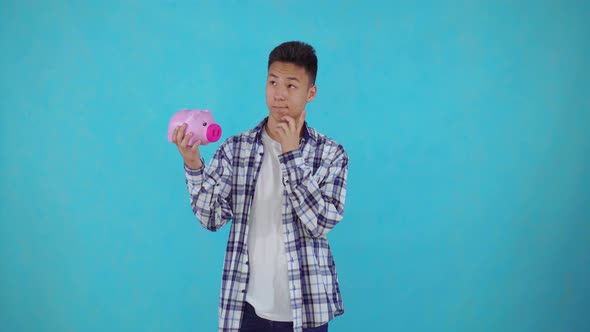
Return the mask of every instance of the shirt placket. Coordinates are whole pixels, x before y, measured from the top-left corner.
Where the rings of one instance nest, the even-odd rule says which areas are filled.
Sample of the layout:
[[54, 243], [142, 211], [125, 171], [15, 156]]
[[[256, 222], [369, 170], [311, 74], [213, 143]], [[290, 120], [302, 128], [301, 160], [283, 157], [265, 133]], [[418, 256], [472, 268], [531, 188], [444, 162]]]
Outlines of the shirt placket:
[[[289, 203], [286, 190], [283, 193], [283, 224], [285, 228], [285, 241], [288, 242], [291, 237], [295, 238], [296, 247], [291, 249], [288, 256], [289, 284], [291, 299], [294, 310], [293, 315], [293, 325], [295, 331], [302, 331], [303, 321], [303, 306], [301, 279], [302, 278], [300, 265], [299, 263], [300, 239], [296, 238], [296, 234], [290, 234], [296, 231], [295, 224], [291, 228], [287, 227], [290, 221]], [[300, 150], [301, 148], [303, 158], [305, 159], [307, 145], [304, 138], [300, 142]]]
[[[255, 160], [252, 171], [252, 178], [250, 186], [251, 190], [249, 194], [249, 199], [248, 206], [245, 207], [244, 215], [248, 215], [250, 214], [254, 198], [257, 179], [259, 175], [263, 157], [264, 155], [264, 148], [263, 144], [258, 144], [254, 143], [254, 148], [256, 149]], [[244, 238], [243, 245], [244, 249], [243, 251], [245, 254], [241, 256], [241, 261], [238, 265], [247, 276], [246, 281], [242, 286], [242, 292], [241, 301], [245, 302], [247, 287], [248, 289], [249, 277], [249, 264], [248, 239], [249, 225], [247, 222], [244, 228]], [[248, 171], [245, 172], [248, 174]]]

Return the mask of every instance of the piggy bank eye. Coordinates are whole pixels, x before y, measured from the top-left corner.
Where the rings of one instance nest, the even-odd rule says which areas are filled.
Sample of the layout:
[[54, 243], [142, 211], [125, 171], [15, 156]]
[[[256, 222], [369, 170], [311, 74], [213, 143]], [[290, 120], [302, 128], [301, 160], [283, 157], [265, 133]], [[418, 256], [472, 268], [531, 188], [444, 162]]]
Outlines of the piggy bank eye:
[[207, 126], [207, 122], [203, 122], [202, 126], [203, 124], [203, 126]]

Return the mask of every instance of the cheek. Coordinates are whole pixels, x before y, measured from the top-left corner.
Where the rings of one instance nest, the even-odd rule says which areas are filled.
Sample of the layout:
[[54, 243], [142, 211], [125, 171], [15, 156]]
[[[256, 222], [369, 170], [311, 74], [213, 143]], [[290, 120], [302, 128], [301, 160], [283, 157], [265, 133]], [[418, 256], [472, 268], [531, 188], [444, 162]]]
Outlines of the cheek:
[[267, 93], [266, 96], [266, 103], [269, 105], [273, 104], [273, 99], [274, 99], [272, 95], [273, 94]]
[[296, 93], [298, 94], [291, 96], [293, 97], [292, 100], [293, 105], [297, 107], [295, 108], [301, 108], [305, 104], [307, 97], [305, 93]]

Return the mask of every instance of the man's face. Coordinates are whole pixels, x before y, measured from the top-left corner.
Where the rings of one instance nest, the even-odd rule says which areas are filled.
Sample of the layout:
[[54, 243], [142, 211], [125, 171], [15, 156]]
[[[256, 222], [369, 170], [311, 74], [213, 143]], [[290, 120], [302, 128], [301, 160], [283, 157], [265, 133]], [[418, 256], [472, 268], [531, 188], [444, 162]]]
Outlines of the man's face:
[[315, 85], [310, 86], [308, 75], [303, 67], [298, 66], [292, 63], [280, 62], [273, 62], [268, 71], [268, 75], [266, 85], [266, 102], [269, 109], [269, 121], [276, 123], [282, 122], [281, 118], [286, 115], [296, 119], [303, 111], [307, 103], [312, 101], [316, 95], [317, 89]]

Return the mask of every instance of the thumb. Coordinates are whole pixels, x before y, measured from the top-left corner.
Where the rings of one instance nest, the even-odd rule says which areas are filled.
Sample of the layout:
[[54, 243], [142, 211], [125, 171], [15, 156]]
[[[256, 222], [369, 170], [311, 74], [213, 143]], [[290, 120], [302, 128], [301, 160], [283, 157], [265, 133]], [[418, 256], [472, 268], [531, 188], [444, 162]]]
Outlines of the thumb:
[[303, 126], [304, 121], [305, 123], [306, 110], [304, 109], [301, 113], [298, 120], [299, 120], [299, 122], [300, 126]]

